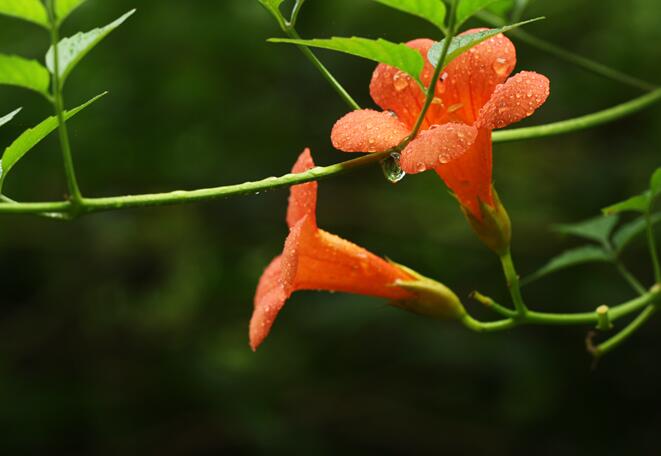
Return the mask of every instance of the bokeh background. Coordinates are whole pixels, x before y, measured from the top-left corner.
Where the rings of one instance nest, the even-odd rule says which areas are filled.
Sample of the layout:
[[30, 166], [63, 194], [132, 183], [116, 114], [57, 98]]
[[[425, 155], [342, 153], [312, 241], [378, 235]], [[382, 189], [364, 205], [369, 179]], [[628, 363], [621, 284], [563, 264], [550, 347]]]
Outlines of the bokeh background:
[[[407, 453], [482, 454], [658, 454], [661, 365], [657, 321], [653, 321], [593, 370], [583, 346], [586, 328], [521, 328], [503, 334], [475, 335], [459, 325], [417, 318], [369, 297], [309, 292], [296, 293], [280, 316], [269, 339], [256, 354], [248, 350], [247, 331], [255, 285], [263, 268], [282, 248], [287, 191], [283, 190], [188, 206], [104, 213], [65, 223], [22, 216], [3, 216], [0, 225], [0, 448], [2, 454], [126, 455]], [[66, 100], [71, 107], [106, 89], [110, 94], [69, 123], [82, 191], [91, 196], [186, 189], [245, 181], [286, 172], [304, 146], [310, 146], [318, 163], [329, 164], [349, 158], [330, 147], [331, 124], [348, 109], [295, 48], [264, 42], [279, 33], [274, 20], [255, 0], [192, 1], [152, 0], [87, 1], [65, 24], [66, 35], [105, 24], [135, 6], [139, 12], [91, 54], [69, 79]], [[657, 106], [613, 124], [566, 136], [495, 146], [495, 181], [515, 223], [514, 251], [521, 274], [532, 272], [549, 257], [577, 243], [548, 231], [551, 223], [572, 222], [598, 215], [598, 209], [644, 189], [650, 172], [661, 160], [661, 108]], [[375, 166], [321, 183], [318, 214], [321, 227], [450, 284], [478, 316], [489, 316], [466, 296], [475, 288], [507, 302], [497, 260], [477, 242], [441, 182], [431, 173], [407, 178], [393, 187]], [[529, 32], [642, 78], [659, 83], [661, 4], [656, 0], [536, 0], [525, 15], [546, 15], [548, 20], [529, 26]], [[517, 69], [534, 69], [552, 80], [552, 98], [527, 124], [559, 120], [601, 109], [637, 96], [641, 92], [590, 74], [520, 43]], [[400, 41], [435, 34], [431, 25], [366, 0], [309, 0], [300, 17], [300, 33], [306, 37], [362, 35]], [[536, 282], [525, 289], [531, 306], [549, 310], [586, 310], [631, 298], [629, 287], [607, 266], [582, 266]], [[26, 200], [58, 199], [66, 189], [55, 135], [25, 157], [5, 184], [9, 196]], [[2, 146], [51, 112], [37, 95], [0, 86], [1, 112], [24, 106], [21, 116], [0, 130]], [[47, 46], [47, 35], [30, 24], [0, 18], [0, 51], [41, 58]], [[373, 65], [352, 57], [319, 51], [319, 55], [363, 106], [371, 106], [367, 88]], [[652, 281], [645, 246], [639, 240], [624, 260], [648, 284]]]

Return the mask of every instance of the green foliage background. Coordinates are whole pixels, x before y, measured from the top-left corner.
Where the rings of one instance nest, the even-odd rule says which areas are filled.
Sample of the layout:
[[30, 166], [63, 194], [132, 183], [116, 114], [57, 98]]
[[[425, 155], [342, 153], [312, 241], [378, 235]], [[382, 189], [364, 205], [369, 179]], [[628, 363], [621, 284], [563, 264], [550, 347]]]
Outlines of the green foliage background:
[[[347, 450], [384, 453], [543, 454], [654, 454], [658, 449], [660, 382], [658, 323], [654, 321], [592, 371], [583, 346], [585, 328], [524, 328], [501, 334], [476, 335], [453, 323], [441, 324], [403, 313], [371, 298], [307, 292], [296, 294], [279, 318], [269, 339], [255, 355], [247, 347], [247, 330], [255, 284], [264, 266], [280, 251], [285, 235], [285, 189], [264, 194], [184, 207], [148, 209], [93, 215], [70, 224], [17, 216], [4, 216], [0, 223], [0, 444], [3, 454], [181, 454], [256, 453], [335, 454]], [[66, 35], [106, 23], [135, 6], [139, 12], [89, 56], [68, 81], [66, 98], [71, 108], [107, 88], [110, 94], [69, 123], [82, 191], [96, 196], [212, 186], [284, 173], [306, 145], [311, 147], [318, 164], [330, 164], [350, 157], [330, 148], [329, 128], [348, 109], [295, 48], [265, 43], [267, 37], [280, 36], [273, 18], [255, 1], [89, 0], [63, 27]], [[514, 252], [523, 275], [535, 270], [551, 255], [576, 244], [547, 230], [550, 223], [569, 223], [599, 214], [598, 209], [642, 190], [660, 155], [659, 106], [605, 127], [551, 139], [495, 146], [495, 181], [514, 221]], [[408, 178], [392, 187], [375, 167], [321, 183], [318, 219], [322, 227], [452, 286], [464, 298], [474, 288], [507, 301], [497, 261], [476, 241], [439, 179], [430, 173]], [[657, 0], [537, 0], [527, 15], [549, 17], [528, 31], [644, 79], [659, 82], [661, 7]], [[363, 35], [398, 41], [435, 34], [433, 26], [366, 0], [309, 0], [299, 19], [303, 37]], [[548, 75], [552, 82], [552, 98], [528, 124], [559, 120], [601, 109], [637, 96], [639, 92], [591, 75], [520, 44], [518, 70], [531, 69]], [[530, 306], [547, 310], [586, 310], [627, 299], [632, 293], [607, 265], [580, 266], [526, 287]], [[22, 161], [4, 185], [10, 196], [28, 200], [58, 199], [65, 188], [55, 135]], [[0, 131], [0, 144], [6, 145], [24, 129], [52, 113], [42, 99], [27, 92], [1, 87], [2, 113], [24, 105], [23, 113]], [[47, 35], [34, 26], [3, 18], [0, 33], [1, 51], [40, 58], [47, 48]], [[319, 50], [320, 56], [363, 106], [371, 106], [367, 88], [373, 64]], [[651, 268], [641, 241], [624, 258], [649, 284]]]

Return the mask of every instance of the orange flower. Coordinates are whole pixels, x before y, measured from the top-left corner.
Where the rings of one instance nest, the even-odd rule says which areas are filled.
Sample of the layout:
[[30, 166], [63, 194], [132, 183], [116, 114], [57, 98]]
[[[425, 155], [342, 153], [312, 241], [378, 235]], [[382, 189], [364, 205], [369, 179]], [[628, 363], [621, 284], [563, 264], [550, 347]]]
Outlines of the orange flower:
[[[250, 324], [250, 345], [254, 351], [267, 336], [276, 317], [291, 294], [298, 290], [329, 290], [375, 296], [391, 299], [395, 305], [415, 312], [438, 317], [458, 316], [463, 310], [457, 298], [451, 291], [440, 284], [421, 277], [414, 272], [383, 259], [352, 243], [318, 228], [316, 222], [317, 182], [293, 185], [290, 192], [287, 220], [290, 231], [285, 243], [283, 252], [271, 262], [262, 275], [257, 288], [254, 303], [254, 310]], [[292, 170], [293, 173], [300, 173], [315, 167], [308, 148], [299, 157]]]
[[[521, 72], [508, 79], [516, 63], [515, 48], [509, 39], [500, 33], [457, 57], [443, 71], [437, 84], [433, 101], [423, 120], [421, 132], [402, 150], [401, 165], [405, 172], [414, 174], [433, 168], [456, 195], [463, 207], [478, 220], [482, 219], [480, 201], [492, 207], [495, 203], [491, 182], [492, 174], [492, 152], [491, 131], [518, 121], [530, 115], [545, 102], [549, 94], [549, 81], [545, 76], [532, 72]], [[351, 112], [337, 121], [331, 133], [331, 139], [335, 148], [349, 152], [378, 152], [387, 150], [400, 144], [411, 132], [425, 100], [425, 95], [421, 89], [408, 75], [388, 65], [380, 64], [374, 71], [370, 86], [372, 99], [385, 111], [363, 110]], [[427, 88], [430, 84], [434, 69], [426, 57], [434, 41], [427, 39], [419, 39], [407, 43], [411, 47], [418, 50], [426, 60], [421, 80]], [[476, 29], [465, 33], [480, 31]]]

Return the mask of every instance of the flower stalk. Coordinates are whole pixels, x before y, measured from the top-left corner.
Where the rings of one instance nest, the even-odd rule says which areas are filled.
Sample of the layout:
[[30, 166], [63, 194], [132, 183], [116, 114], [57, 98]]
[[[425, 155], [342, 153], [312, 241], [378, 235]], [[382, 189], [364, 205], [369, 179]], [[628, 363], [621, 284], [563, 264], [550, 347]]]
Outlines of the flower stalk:
[[52, 97], [56, 116], [58, 121], [58, 131], [68, 190], [71, 203], [71, 210], [76, 211], [81, 208], [83, 198], [77, 181], [70, 142], [68, 131], [64, 117], [64, 104], [60, 74], [59, 44], [59, 26], [56, 14], [54, 0], [47, 0], [46, 4], [50, 26], [50, 35], [53, 52]]

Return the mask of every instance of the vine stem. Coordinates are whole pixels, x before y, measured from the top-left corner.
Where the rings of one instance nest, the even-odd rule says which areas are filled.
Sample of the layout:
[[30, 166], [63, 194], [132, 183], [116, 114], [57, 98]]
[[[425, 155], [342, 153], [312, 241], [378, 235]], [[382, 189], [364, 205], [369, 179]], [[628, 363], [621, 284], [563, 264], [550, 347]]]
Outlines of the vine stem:
[[522, 139], [532, 139], [552, 136], [590, 128], [599, 125], [618, 119], [627, 115], [638, 111], [660, 100], [661, 100], [661, 89], [657, 89], [649, 93], [607, 109], [571, 119], [538, 126], [510, 129], [493, 132], [492, 137], [493, 142], [503, 142], [514, 141]]
[[[183, 204], [192, 201], [200, 201], [249, 194], [311, 181], [340, 174], [374, 164], [388, 156], [390, 151], [381, 153], [370, 154], [355, 159], [324, 167], [317, 167], [304, 173], [290, 174], [239, 184], [187, 191], [180, 190], [171, 192], [98, 198], [83, 198], [79, 205], [82, 214], [122, 208]], [[577, 131], [609, 122], [638, 111], [661, 99], [661, 89], [603, 111], [581, 117], [539, 126], [493, 132], [493, 141], [498, 142], [530, 139]], [[73, 213], [73, 207], [69, 202], [55, 201], [53, 202], [36, 202], [0, 203], [0, 213], [38, 214], [44, 212]]]
[[628, 284], [632, 287], [632, 289], [641, 295], [645, 294], [646, 290], [639, 280], [625, 267], [621, 260], [615, 258], [614, 263], [615, 267]]
[[444, 66], [448, 51], [456, 32], [455, 28], [456, 18], [456, 13], [458, 0], [453, 0], [450, 7], [448, 30], [444, 40], [444, 42], [441, 54], [437, 64], [434, 70], [430, 85], [427, 89], [427, 92], [424, 104], [410, 135], [409, 134], [408, 141], [409, 141], [415, 138], [421, 127], [426, 114], [434, 99], [436, 86], [442, 70]]
[[[355, 101], [347, 91], [308, 47], [299, 45], [298, 48], [303, 54], [321, 74], [351, 109], [356, 110], [361, 109], [360, 105]], [[292, 25], [287, 25], [282, 29], [291, 39], [301, 39], [300, 36]]]
[[80, 191], [75, 172], [67, 126], [64, 117], [64, 104], [60, 74], [59, 47], [59, 26], [57, 20], [55, 9], [54, 0], [48, 0], [47, 3], [50, 26], [51, 45], [53, 49], [52, 97], [58, 124], [59, 139], [62, 153], [69, 195], [74, 208], [81, 206], [82, 202], [82, 195]]
[[[483, 332], [503, 330], [519, 325], [597, 325], [600, 320], [600, 316], [596, 310], [592, 312], [562, 313], [556, 313], [540, 312], [528, 310], [524, 316], [520, 317], [512, 315], [512, 311], [496, 303], [490, 298], [480, 295], [480, 301], [488, 302], [487, 306], [507, 318], [493, 322], [481, 322], [470, 316], [462, 317], [462, 323], [470, 329]], [[615, 321], [645, 308], [644, 312], [650, 312], [646, 309], [651, 307], [655, 308], [661, 305], [661, 288], [653, 289], [641, 296], [609, 308], [608, 315], [610, 321]], [[623, 332], [628, 330], [632, 332], [643, 323], [641, 322], [634, 328], [625, 328]], [[651, 314], [645, 316], [645, 321]]]
[[657, 305], [649, 305], [630, 323], [623, 329], [614, 336], [599, 345], [591, 350], [593, 355], [596, 357], [600, 357], [609, 352], [623, 342], [639, 329], [657, 310]]
[[654, 235], [654, 230], [652, 221], [651, 214], [652, 205], [654, 200], [653, 194], [650, 198], [650, 202], [645, 214], [646, 228], [646, 232], [648, 244], [654, 272], [654, 276], [656, 284], [661, 284], [661, 268], [657, 251], [656, 242]]
[[515, 269], [510, 250], [508, 249], [504, 254], [499, 257], [501, 262], [502, 267], [516, 312], [516, 316], [514, 318], [519, 319], [524, 318], [528, 312], [528, 311], [522, 297], [520, 287], [519, 277]]

